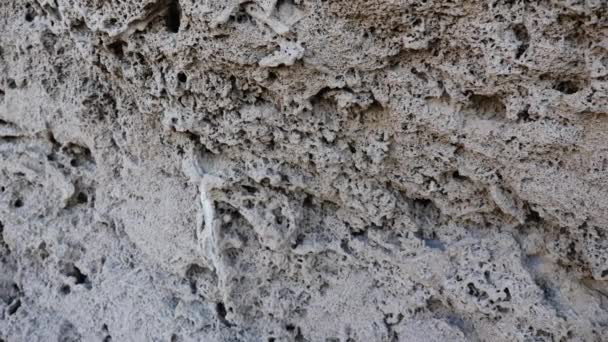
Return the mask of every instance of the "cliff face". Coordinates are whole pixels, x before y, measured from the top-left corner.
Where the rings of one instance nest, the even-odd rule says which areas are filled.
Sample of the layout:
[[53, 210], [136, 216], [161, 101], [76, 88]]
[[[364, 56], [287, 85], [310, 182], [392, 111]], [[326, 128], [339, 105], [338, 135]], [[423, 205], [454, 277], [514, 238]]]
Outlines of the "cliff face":
[[601, 0], [572, 1], [244, 0], [1, 0], [0, 11], [0, 341], [605, 341], [608, 337], [608, 2]]

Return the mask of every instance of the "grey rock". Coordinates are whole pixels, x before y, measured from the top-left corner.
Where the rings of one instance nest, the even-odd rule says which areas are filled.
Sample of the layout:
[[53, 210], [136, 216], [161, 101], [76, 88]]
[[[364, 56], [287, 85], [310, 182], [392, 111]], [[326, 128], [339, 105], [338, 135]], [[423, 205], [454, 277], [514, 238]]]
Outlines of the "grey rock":
[[601, 0], [571, 1], [244, 0], [2, 0], [0, 8], [0, 341], [606, 341], [608, 334], [608, 2]]

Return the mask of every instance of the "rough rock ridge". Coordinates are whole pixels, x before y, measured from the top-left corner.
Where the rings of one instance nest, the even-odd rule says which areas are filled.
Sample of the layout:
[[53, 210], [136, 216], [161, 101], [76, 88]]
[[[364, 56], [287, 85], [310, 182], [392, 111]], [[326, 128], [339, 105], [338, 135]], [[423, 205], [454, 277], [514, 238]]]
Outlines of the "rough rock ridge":
[[0, 0], [0, 341], [607, 341], [608, 331], [608, 2], [604, 0], [251, 0]]

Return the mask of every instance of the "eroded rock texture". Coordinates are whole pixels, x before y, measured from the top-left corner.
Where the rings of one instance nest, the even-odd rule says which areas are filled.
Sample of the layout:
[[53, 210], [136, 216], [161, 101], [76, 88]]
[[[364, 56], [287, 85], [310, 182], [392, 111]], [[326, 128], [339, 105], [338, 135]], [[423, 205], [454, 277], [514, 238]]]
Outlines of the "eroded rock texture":
[[0, 13], [0, 341], [607, 341], [608, 335], [608, 3], [603, 0], [482, 1], [334, 0], [1, 0]]

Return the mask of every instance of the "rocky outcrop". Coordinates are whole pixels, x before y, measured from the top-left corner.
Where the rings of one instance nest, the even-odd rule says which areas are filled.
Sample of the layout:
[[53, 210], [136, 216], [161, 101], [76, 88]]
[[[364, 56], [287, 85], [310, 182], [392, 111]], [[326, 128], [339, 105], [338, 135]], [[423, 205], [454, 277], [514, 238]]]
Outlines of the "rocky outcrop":
[[0, 341], [600, 341], [608, 339], [608, 3], [600, 0], [575, 1], [203, 0], [5, 0], [0, 7]]

